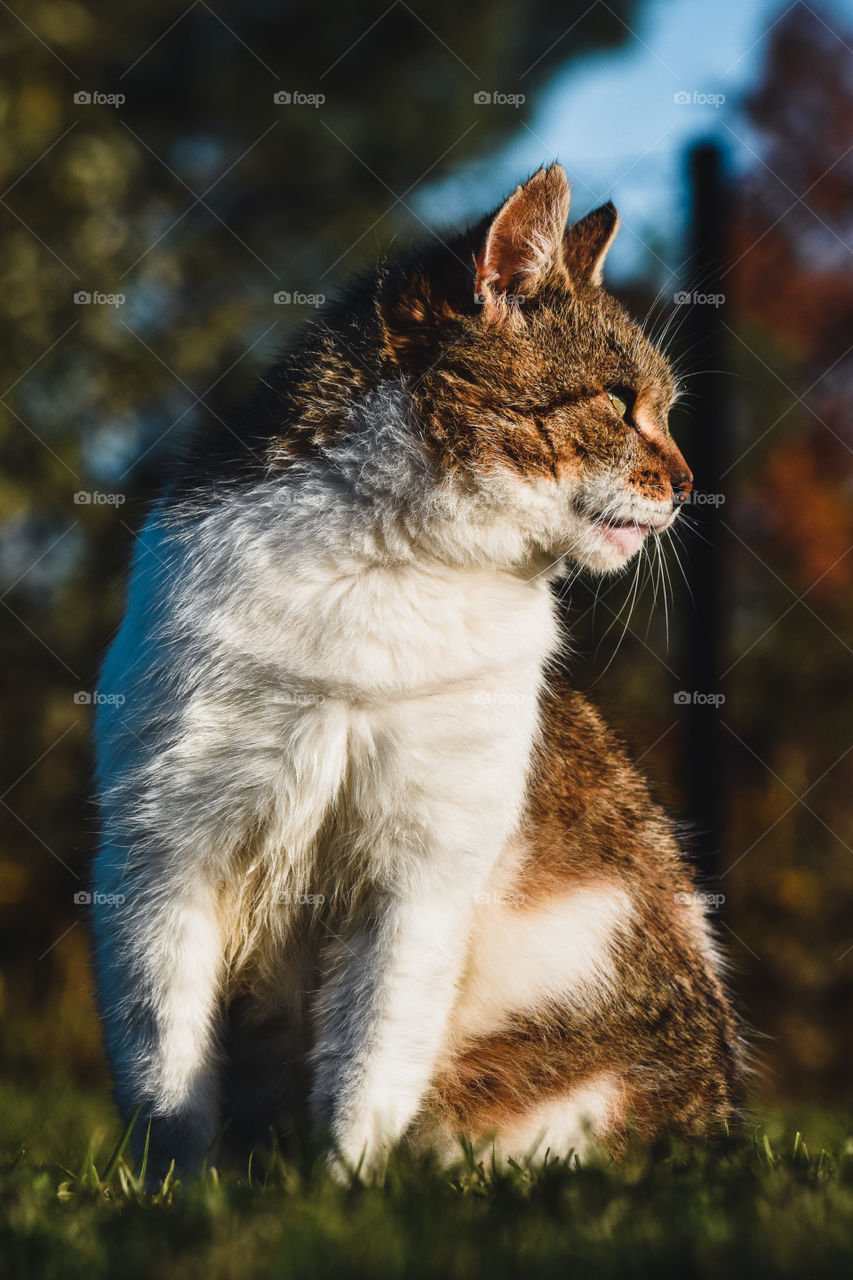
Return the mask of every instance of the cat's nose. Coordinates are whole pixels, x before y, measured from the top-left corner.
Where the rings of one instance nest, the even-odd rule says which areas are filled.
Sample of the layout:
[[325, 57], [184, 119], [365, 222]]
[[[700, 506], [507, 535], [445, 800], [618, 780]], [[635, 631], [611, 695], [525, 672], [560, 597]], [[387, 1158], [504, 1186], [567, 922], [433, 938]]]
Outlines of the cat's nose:
[[680, 506], [686, 502], [693, 488], [693, 479], [692, 474], [688, 471], [682, 471], [671, 477], [671, 481], [673, 492], [673, 501], [676, 506]]

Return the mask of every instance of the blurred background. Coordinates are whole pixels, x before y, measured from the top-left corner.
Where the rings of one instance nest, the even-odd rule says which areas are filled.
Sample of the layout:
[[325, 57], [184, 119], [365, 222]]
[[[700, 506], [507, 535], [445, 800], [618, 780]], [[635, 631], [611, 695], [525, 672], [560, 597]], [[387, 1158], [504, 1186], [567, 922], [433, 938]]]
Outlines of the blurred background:
[[9, 0], [0, 10], [0, 434], [0, 596], [4, 638], [0, 871], [1, 1139], [52, 1153], [112, 1117], [89, 966], [85, 903], [92, 842], [90, 723], [99, 663], [120, 614], [124, 573], [136, 532], [189, 427], [216, 419], [348, 276], [389, 249], [478, 217], [539, 165], [558, 158], [574, 180], [573, 217], [613, 197], [624, 225], [608, 262], [609, 285], [674, 353], [687, 389], [672, 426], [696, 476], [697, 495], [663, 568], [575, 589], [563, 605], [573, 634], [573, 675], [602, 705], [687, 833], [761, 1065], [754, 1082], [756, 1107], [849, 1104], [853, 1024], [853, 554], [853, 263], [853, 8], [767, 0], [598, 0], [569, 4], [548, 0], [284, 2]]

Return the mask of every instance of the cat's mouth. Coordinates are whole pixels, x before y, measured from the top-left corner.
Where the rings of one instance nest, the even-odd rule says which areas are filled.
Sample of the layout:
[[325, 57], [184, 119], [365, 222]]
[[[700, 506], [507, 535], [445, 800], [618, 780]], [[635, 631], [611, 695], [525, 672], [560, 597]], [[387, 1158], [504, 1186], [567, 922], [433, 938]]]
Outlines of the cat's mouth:
[[670, 527], [678, 513], [673, 511], [666, 517], [653, 521], [643, 523], [636, 520], [618, 520], [601, 516], [594, 517], [592, 522], [597, 531], [604, 540], [628, 558], [636, 554], [649, 534], [660, 534]]

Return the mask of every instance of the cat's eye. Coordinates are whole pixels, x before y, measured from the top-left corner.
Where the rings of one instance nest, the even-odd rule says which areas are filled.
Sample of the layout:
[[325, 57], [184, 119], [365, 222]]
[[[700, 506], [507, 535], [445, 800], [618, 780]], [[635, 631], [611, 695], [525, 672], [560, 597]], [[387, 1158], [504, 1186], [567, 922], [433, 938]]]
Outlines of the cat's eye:
[[612, 405], [617, 413], [621, 418], [625, 418], [629, 411], [631, 398], [631, 394], [626, 388], [620, 387], [606, 389], [606, 394]]

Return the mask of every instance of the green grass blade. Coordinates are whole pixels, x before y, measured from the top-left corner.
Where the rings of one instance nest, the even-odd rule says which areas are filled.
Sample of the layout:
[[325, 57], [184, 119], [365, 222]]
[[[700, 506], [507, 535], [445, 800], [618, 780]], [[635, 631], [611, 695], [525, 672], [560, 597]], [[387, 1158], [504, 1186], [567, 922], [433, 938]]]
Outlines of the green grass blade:
[[140, 1112], [141, 1104], [135, 1110], [111, 1157], [104, 1173], [102, 1184], [107, 1187], [115, 1175], [116, 1169], [129, 1141], [132, 1131]]
[[152, 1121], [150, 1117], [147, 1126], [141, 1165], [139, 1176], [139, 1184], [144, 1187], [148, 1164], [150, 1144], [151, 1127]]

